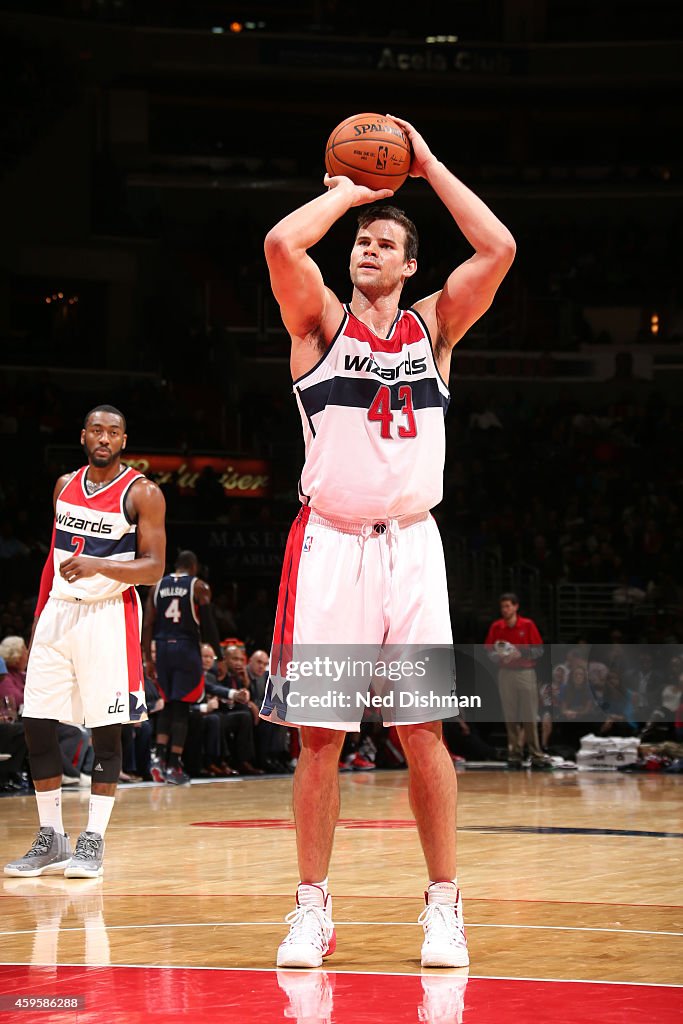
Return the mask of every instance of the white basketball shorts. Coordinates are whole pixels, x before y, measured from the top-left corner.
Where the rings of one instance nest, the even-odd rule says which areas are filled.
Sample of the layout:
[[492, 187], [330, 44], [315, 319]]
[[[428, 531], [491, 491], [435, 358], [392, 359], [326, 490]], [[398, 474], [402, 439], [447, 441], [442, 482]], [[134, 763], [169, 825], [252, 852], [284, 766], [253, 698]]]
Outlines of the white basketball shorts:
[[27, 668], [23, 715], [28, 718], [53, 719], [67, 723], [82, 724], [90, 728], [147, 719], [140, 644], [141, 614], [139, 597], [133, 586], [121, 594], [100, 601], [82, 602], [49, 598], [38, 620]]
[[[311, 724], [348, 731], [357, 731], [363, 713], [345, 715], [350, 721], [297, 721], [296, 712], [282, 704], [282, 686], [293, 650], [364, 648], [377, 651], [393, 648], [409, 649], [431, 645], [453, 646], [445, 562], [439, 529], [430, 513], [376, 522], [347, 521], [324, 516], [307, 506], [302, 508], [290, 531], [282, 571], [271, 656], [271, 674], [261, 710], [261, 717], [287, 725]], [[422, 721], [437, 720], [449, 715], [425, 713]], [[383, 713], [385, 724], [392, 724]]]

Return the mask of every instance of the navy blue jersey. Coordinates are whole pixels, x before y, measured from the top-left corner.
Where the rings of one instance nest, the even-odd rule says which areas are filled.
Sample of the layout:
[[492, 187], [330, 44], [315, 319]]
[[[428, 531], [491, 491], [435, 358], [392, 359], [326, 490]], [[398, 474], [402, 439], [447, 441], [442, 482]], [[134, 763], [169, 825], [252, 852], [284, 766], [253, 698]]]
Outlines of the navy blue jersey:
[[168, 640], [189, 639], [193, 640], [199, 645], [200, 639], [199, 612], [193, 595], [197, 578], [186, 574], [170, 574], [163, 577], [156, 586], [153, 599], [156, 612], [153, 635], [156, 640]]

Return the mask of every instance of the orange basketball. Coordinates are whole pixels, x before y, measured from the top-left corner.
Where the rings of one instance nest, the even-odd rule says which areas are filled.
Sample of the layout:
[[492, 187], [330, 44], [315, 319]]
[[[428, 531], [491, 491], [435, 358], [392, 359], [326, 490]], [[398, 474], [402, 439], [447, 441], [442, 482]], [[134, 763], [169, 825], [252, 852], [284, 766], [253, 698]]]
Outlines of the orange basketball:
[[329, 175], [345, 175], [357, 184], [376, 190], [386, 188], [396, 191], [408, 177], [412, 154], [409, 138], [400, 126], [388, 116], [371, 113], [360, 113], [347, 118], [334, 129], [327, 142], [325, 154], [325, 165]]

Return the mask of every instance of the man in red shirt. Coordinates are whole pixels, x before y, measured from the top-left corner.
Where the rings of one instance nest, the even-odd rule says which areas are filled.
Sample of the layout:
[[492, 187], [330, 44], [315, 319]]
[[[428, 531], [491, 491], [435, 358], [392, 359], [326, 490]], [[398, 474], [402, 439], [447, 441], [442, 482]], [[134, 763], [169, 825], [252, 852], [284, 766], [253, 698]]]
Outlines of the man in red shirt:
[[525, 739], [530, 753], [532, 769], [545, 770], [551, 767], [550, 761], [543, 753], [539, 743], [537, 725], [538, 693], [535, 663], [543, 653], [543, 641], [533, 620], [518, 615], [519, 599], [515, 593], [503, 593], [500, 598], [501, 618], [491, 623], [486, 640], [489, 656], [499, 667], [498, 680], [502, 708], [507, 730], [508, 752], [508, 767], [514, 769], [522, 768], [523, 749]]

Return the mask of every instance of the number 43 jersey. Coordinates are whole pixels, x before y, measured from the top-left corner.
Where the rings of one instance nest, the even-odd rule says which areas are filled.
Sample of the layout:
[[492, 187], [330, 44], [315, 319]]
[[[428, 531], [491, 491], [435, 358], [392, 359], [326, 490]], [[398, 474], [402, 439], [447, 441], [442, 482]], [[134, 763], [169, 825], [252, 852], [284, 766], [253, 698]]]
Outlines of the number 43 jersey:
[[128, 518], [125, 508], [126, 497], [131, 486], [142, 474], [128, 467], [113, 480], [93, 494], [88, 494], [85, 483], [88, 466], [75, 472], [57, 497], [55, 511], [54, 554], [54, 575], [50, 596], [61, 600], [98, 601], [120, 594], [129, 589], [130, 584], [117, 581], [98, 573], [71, 584], [62, 578], [59, 571], [60, 564], [69, 557], [81, 555], [87, 557], [112, 559], [116, 561], [133, 560], [136, 556], [136, 524]]
[[441, 502], [445, 453], [444, 417], [451, 396], [436, 366], [428, 328], [415, 310], [399, 310], [387, 338], [380, 338], [345, 307], [344, 319], [322, 358], [314, 368], [293, 383], [302, 420], [306, 457], [299, 485], [301, 500], [326, 513], [349, 518], [394, 518], [427, 510]]

